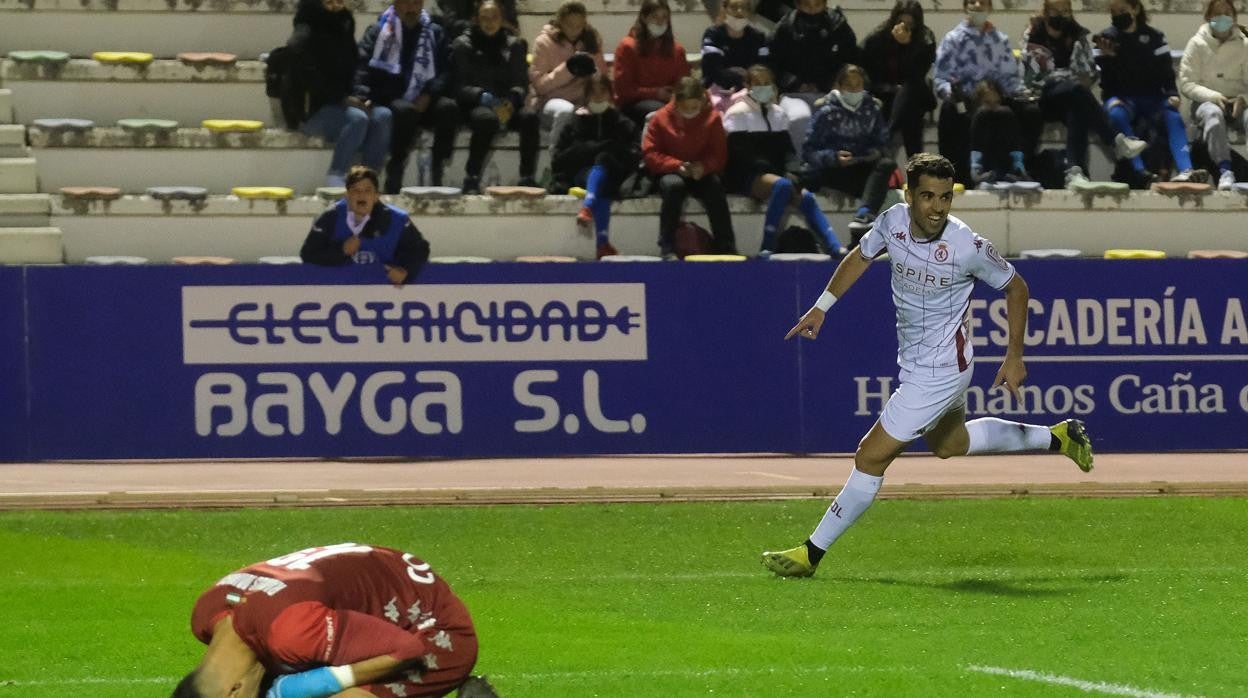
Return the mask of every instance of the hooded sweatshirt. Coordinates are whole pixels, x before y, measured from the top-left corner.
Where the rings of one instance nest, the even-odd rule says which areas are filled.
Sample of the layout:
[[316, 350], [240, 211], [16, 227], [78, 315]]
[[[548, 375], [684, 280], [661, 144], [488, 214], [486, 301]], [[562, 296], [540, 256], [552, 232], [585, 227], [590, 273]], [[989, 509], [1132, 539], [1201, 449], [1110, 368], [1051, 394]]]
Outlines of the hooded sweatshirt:
[[838, 7], [822, 13], [808, 14], [795, 10], [791, 11], [777, 24], [769, 53], [781, 93], [796, 92], [802, 83], [815, 84], [818, 92], [825, 92], [832, 87], [837, 73], [844, 64], [857, 62], [858, 51], [855, 33]]
[[720, 114], [706, 106], [695, 118], [687, 120], [679, 114], [674, 99], [654, 113], [645, 130], [642, 147], [646, 168], [653, 176], [676, 172], [684, 162], [702, 162], [708, 174], [723, 172], [727, 161], [727, 140]]

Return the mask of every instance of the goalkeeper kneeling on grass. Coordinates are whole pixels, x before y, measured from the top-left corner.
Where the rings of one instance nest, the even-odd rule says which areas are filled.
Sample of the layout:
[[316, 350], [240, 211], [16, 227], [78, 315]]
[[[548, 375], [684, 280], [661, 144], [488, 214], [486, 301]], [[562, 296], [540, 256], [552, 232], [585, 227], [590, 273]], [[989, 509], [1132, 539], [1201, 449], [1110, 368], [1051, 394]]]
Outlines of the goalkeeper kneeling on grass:
[[493, 696], [486, 681], [469, 676], [477, 658], [478, 642], [467, 608], [428, 564], [408, 553], [381, 547], [346, 543], [302, 550], [248, 566], [223, 577], [198, 598], [192, 614], [192, 632], [208, 647], [200, 664], [177, 685], [173, 697], [308, 698], [390, 696], [444, 696], [458, 689], [460, 696]]

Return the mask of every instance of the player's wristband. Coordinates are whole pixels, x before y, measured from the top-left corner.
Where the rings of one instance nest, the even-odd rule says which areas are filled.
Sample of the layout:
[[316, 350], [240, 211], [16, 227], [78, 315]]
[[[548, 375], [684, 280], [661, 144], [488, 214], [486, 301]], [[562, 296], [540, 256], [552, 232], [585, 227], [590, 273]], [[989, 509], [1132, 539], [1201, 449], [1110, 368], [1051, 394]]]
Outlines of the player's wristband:
[[326, 698], [354, 685], [354, 677], [352, 669], [348, 666], [339, 667], [323, 667], [295, 674], [281, 676], [276, 679], [266, 694], [266, 698]]
[[833, 305], [837, 301], [837, 297], [830, 292], [825, 290], [815, 302], [814, 307], [820, 309], [826, 313]]

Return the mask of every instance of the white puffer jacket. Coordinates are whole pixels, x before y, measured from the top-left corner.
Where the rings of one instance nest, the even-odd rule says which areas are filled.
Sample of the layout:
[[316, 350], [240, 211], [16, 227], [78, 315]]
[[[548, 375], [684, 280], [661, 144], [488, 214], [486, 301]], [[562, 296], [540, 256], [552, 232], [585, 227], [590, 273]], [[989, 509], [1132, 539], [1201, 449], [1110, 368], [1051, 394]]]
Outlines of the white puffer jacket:
[[1221, 96], [1232, 98], [1248, 94], [1248, 36], [1244, 27], [1236, 27], [1227, 41], [1220, 41], [1214, 37], [1209, 25], [1206, 21], [1188, 42], [1181, 60], [1178, 78], [1178, 86], [1182, 95], [1197, 104], [1216, 100]]

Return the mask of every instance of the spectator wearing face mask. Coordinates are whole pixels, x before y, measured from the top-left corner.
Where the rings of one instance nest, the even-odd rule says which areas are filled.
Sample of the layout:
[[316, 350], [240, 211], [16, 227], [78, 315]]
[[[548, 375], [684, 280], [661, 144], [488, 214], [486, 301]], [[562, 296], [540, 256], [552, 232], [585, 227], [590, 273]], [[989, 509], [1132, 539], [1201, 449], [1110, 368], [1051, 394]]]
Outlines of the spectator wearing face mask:
[[742, 90], [746, 81], [746, 71], [750, 66], [767, 62], [769, 54], [766, 35], [762, 31], [751, 25], [752, 14], [749, 0], [729, 0], [724, 6], [716, 23], [706, 29], [703, 35], [701, 53], [701, 67], [704, 85], [708, 90], [713, 107], [722, 112], [729, 107], [734, 95]]
[[[1108, 6], [1112, 25], [1093, 37], [1100, 54], [1095, 59], [1102, 72], [1102, 92], [1110, 120], [1118, 132], [1130, 137], [1135, 137], [1133, 121], [1155, 119], [1163, 121], [1175, 170], [1171, 181], [1188, 182], [1205, 182], [1210, 177], [1206, 171], [1193, 169], [1186, 130], [1178, 110], [1180, 103], [1169, 46], [1163, 33], [1149, 26], [1147, 13], [1139, 0], [1111, 0]], [[1147, 168], [1141, 156], [1131, 158], [1130, 174], [1125, 178], [1133, 188], [1147, 189], [1156, 178]]]
[[1090, 129], [1098, 135], [1102, 143], [1112, 149], [1111, 160], [1137, 156], [1148, 146], [1144, 141], [1130, 138], [1114, 130], [1100, 101], [1092, 94], [1091, 89], [1099, 79], [1099, 71], [1094, 60], [1089, 32], [1074, 19], [1070, 0], [1044, 0], [1041, 14], [1032, 19], [1022, 38], [1024, 82], [1032, 92], [1039, 95], [1039, 104], [1044, 121], [1061, 121], [1066, 127], [1066, 147], [1071, 166], [1067, 173], [1068, 185], [1080, 179], [1086, 180], [1088, 169], [1088, 139]]
[[709, 108], [705, 90], [696, 78], [686, 76], [677, 83], [672, 101], [656, 112], [644, 131], [642, 148], [645, 166], [649, 174], [656, 178], [661, 197], [659, 248], [665, 258], [672, 258], [675, 231], [687, 196], [691, 194], [701, 201], [709, 218], [716, 251], [720, 253], [736, 253], [735, 238], [724, 187], [720, 178], [727, 161], [727, 141], [720, 114]]
[[804, 187], [814, 192], [825, 186], [857, 197], [855, 214], [850, 225], [851, 247], [869, 230], [886, 197], [889, 180], [896, 168], [896, 163], [884, 153], [889, 140], [888, 125], [878, 106], [865, 90], [865, 74], [858, 65], [848, 64], [842, 68], [834, 89], [825, 97], [812, 118], [802, 151], [803, 169], [802, 178]]
[[971, 186], [969, 130], [975, 87], [986, 79], [994, 83], [1003, 91], [1004, 105], [1014, 112], [1020, 127], [1024, 160], [1034, 154], [1043, 124], [1038, 105], [1023, 85], [1020, 64], [1014, 56], [1009, 38], [989, 21], [992, 4], [991, 0], [962, 0], [966, 18], [943, 37], [938, 47], [934, 69], [935, 93], [941, 104], [938, 120], [938, 140], [940, 153], [954, 163], [958, 182]]
[[613, 72], [614, 100], [618, 108], [641, 128], [649, 114], [663, 107], [672, 97], [674, 84], [680, 79], [691, 74], [684, 48], [674, 40], [670, 25], [671, 12], [667, 0], [643, 0], [636, 19], [627, 36], [620, 41], [615, 50]]
[[814, 101], [834, 87], [836, 77], [843, 64], [858, 62], [858, 51], [856, 35], [840, 8], [829, 9], [827, 0], [798, 0], [796, 8], [785, 15], [776, 26], [770, 48], [770, 64], [776, 73], [777, 83], [783, 96], [779, 104], [789, 117], [794, 148], [800, 150], [810, 120]]
[[864, 39], [862, 50], [862, 65], [871, 80], [870, 93], [881, 102], [882, 113], [889, 115], [890, 131], [895, 136], [900, 136], [908, 156], [923, 151], [923, 126], [927, 115], [937, 104], [927, 78], [936, 56], [936, 41], [932, 32], [924, 23], [923, 9], [918, 0], [897, 0], [888, 19]]
[[776, 103], [778, 92], [771, 70], [764, 65], [754, 65], [748, 69], [746, 81], [747, 93], [729, 108], [724, 118], [728, 147], [728, 162], [724, 180], [729, 191], [748, 196], [766, 204], [760, 255], [766, 255], [775, 251], [780, 225], [790, 205], [796, 202], [810, 229], [823, 240], [827, 251], [836, 256], [843, 256], [844, 251], [832, 227], [825, 217], [813, 192], [804, 190], [794, 183], [800, 164], [789, 137], [787, 116]]
[[633, 122], [613, 107], [611, 80], [603, 73], [597, 73], [587, 79], [582, 99], [586, 106], [577, 109], [573, 120], [562, 132], [553, 149], [551, 193], [565, 194], [571, 186], [583, 187], [587, 192], [577, 216], [577, 224], [583, 228], [592, 226], [595, 236], [597, 258], [617, 254], [609, 239], [610, 206], [625, 179], [636, 170], [640, 159], [635, 143]]
[[1235, 182], [1228, 133], [1229, 126], [1248, 133], [1248, 30], [1237, 24], [1237, 12], [1234, 4], [1228, 0], [1208, 0], [1204, 15], [1205, 21], [1186, 45], [1180, 65], [1178, 85], [1181, 93], [1191, 101], [1191, 116], [1202, 137], [1210, 157], [1220, 170], [1218, 190], [1231, 190]]

